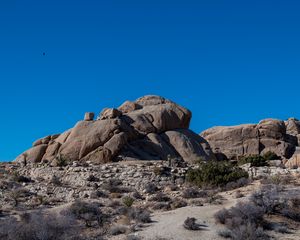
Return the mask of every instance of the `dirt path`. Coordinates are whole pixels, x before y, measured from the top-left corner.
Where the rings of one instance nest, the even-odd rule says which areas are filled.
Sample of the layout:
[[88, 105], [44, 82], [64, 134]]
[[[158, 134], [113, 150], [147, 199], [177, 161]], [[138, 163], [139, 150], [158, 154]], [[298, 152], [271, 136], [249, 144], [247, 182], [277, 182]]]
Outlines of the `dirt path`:
[[[237, 200], [232, 198], [229, 194], [223, 194], [223, 197], [228, 199], [224, 201], [224, 204], [220, 205], [194, 206], [190, 206], [182, 208], [167, 212], [159, 212], [154, 214], [152, 218], [154, 221], [151, 225], [141, 232], [137, 233], [137, 236], [139, 236], [146, 240], [153, 240], [163, 238], [170, 240], [196, 240], [194, 239], [203, 240], [216, 240], [223, 239], [218, 236], [218, 230], [222, 229], [222, 226], [215, 224], [214, 215], [217, 211], [225, 207], [226, 208], [230, 207], [236, 204]], [[193, 217], [197, 219], [200, 224], [208, 225], [202, 229], [204, 230], [194, 231], [187, 230], [183, 227], [183, 223], [187, 217]]]

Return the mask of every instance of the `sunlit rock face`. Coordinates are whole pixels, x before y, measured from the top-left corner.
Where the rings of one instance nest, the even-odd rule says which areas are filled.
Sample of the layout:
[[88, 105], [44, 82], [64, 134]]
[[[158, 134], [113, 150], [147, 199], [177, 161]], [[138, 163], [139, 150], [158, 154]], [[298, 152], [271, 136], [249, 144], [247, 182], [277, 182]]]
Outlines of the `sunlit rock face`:
[[45, 137], [34, 142], [33, 147], [16, 158], [17, 162], [36, 163], [43, 161], [47, 161], [54, 165], [59, 161], [89, 161], [98, 164], [115, 161], [130, 160], [163, 160], [169, 157], [180, 158], [191, 163], [200, 159], [207, 160], [216, 159], [208, 143], [200, 136], [188, 129], [191, 117], [191, 112], [187, 109], [171, 101], [159, 96], [144, 96], [132, 102], [128, 101], [124, 102], [118, 109], [109, 108], [103, 109], [95, 121], [92, 113], [85, 114], [85, 120], [77, 122], [73, 128], [68, 130], [63, 133]]
[[274, 119], [265, 119], [256, 124], [247, 124], [235, 126], [215, 127], [203, 131], [200, 135], [207, 140], [210, 145], [212, 150], [220, 156], [225, 156], [229, 159], [234, 159], [242, 156], [254, 154], [263, 154], [269, 151], [273, 152], [284, 158], [290, 158], [295, 151], [296, 146], [298, 146], [298, 139], [300, 126], [299, 121], [292, 119], [285, 121]]

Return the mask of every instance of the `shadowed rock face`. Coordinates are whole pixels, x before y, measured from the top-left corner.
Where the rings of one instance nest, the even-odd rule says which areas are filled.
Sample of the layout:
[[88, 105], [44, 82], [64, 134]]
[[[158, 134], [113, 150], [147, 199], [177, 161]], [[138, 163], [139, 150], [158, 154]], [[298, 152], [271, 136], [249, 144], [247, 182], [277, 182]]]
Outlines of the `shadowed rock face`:
[[188, 162], [192, 162], [201, 158], [205, 160], [214, 159], [214, 156], [207, 142], [202, 138], [188, 129], [191, 117], [190, 111], [168, 100], [158, 96], [145, 96], [133, 102], [127, 101], [121, 105], [118, 109], [104, 109], [98, 117], [96, 121], [92, 120], [93, 115], [89, 114], [85, 116], [86, 121], [80, 121], [71, 129], [59, 135], [54, 135], [45, 137], [34, 142], [33, 147], [15, 159], [19, 162], [34, 162], [49, 161], [55, 165], [58, 158], [62, 158], [68, 161], [90, 161], [98, 164], [107, 162], [125, 160], [144, 160], [167, 159], [168, 154], [169, 156], [181, 158]]
[[263, 154], [269, 151], [271, 151], [285, 158], [290, 158], [295, 151], [295, 147], [298, 146], [298, 138], [300, 131], [300, 122], [295, 119], [290, 119], [284, 122], [276, 119], [265, 119], [256, 124], [248, 124], [236, 126], [222, 127], [215, 127], [204, 131], [200, 135], [207, 140], [214, 152], [220, 155], [224, 154], [227, 158], [232, 159], [241, 156], [253, 154]]

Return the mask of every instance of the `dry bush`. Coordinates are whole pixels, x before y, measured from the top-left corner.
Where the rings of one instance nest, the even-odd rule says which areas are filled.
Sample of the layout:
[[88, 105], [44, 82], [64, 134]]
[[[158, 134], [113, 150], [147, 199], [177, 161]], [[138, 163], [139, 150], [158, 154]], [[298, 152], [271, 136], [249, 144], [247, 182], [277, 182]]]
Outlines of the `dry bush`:
[[153, 204], [152, 204], [151, 208], [154, 210], [161, 210], [166, 211], [171, 210], [171, 206], [169, 202], [157, 202]]
[[284, 186], [292, 183], [293, 179], [293, 177], [289, 175], [285, 175], [275, 174], [277, 175], [272, 175], [261, 179], [261, 183], [263, 184], [282, 185]]
[[149, 201], [165, 202], [166, 202], [170, 201], [170, 197], [169, 197], [165, 194], [161, 192], [158, 193], [149, 198]]
[[152, 222], [151, 218], [150, 213], [148, 210], [140, 208], [130, 208], [129, 210], [128, 208], [127, 216], [131, 219], [137, 221], [135, 222], [144, 223], [148, 223]]
[[175, 209], [185, 207], [187, 206], [187, 202], [181, 199], [177, 198], [176, 198], [172, 200], [171, 203], [171, 209]]
[[81, 220], [85, 222], [86, 227], [91, 227], [95, 221], [96, 223], [97, 221], [98, 226], [102, 226], [106, 220], [107, 216], [101, 212], [101, 211], [98, 204], [94, 203], [89, 203], [78, 200], [71, 205], [71, 206], [66, 209], [62, 211], [63, 214], [68, 216], [72, 216], [79, 220]]
[[199, 224], [196, 223], [196, 219], [194, 218], [190, 218], [188, 217], [184, 222], [183, 226], [184, 226], [185, 229], [190, 230], [198, 230], [200, 229]]
[[60, 179], [57, 175], [53, 175], [51, 179], [50, 178], [50, 183], [51, 183], [57, 186], [61, 186], [62, 184], [61, 180]]
[[[248, 202], [244, 203], [245, 202], [240, 202], [235, 206], [228, 209], [223, 209], [217, 212], [214, 216], [217, 223], [224, 224], [231, 233], [231, 238], [236, 240], [249, 239], [268, 239], [268, 236], [263, 233], [261, 227], [263, 223], [264, 210], [260, 207], [257, 206], [252, 203]], [[249, 238], [246, 237], [249, 236]]]
[[88, 176], [87, 181], [92, 182], [99, 182], [100, 180], [100, 179], [96, 177], [92, 174]]
[[109, 196], [106, 192], [99, 190], [95, 190], [97, 191], [93, 191], [90, 196], [90, 197], [95, 199], [100, 198], [108, 198]]
[[155, 193], [158, 189], [156, 185], [156, 184], [149, 182], [151, 183], [147, 183], [144, 188], [144, 191], [147, 193], [151, 194]]
[[16, 188], [18, 189], [11, 190], [8, 195], [9, 198], [13, 201], [14, 207], [17, 207], [22, 199], [23, 198], [24, 198], [31, 195], [31, 194], [27, 189], [23, 188]]
[[185, 189], [184, 189], [182, 193], [182, 197], [187, 199], [194, 198], [203, 198], [208, 197], [208, 192], [204, 190], [201, 190], [201, 191], [196, 188], [187, 188]]
[[130, 188], [122, 186], [122, 181], [117, 179], [109, 179], [106, 183], [102, 185], [102, 188], [105, 190], [109, 191], [111, 193], [126, 193], [133, 192], [134, 190]]
[[14, 218], [7, 219], [0, 223], [0, 239], [15, 240], [59, 240], [74, 239], [77, 234], [77, 227], [75, 221], [71, 218], [66, 216], [50, 214], [43, 214], [42, 212], [38, 212], [33, 214], [25, 214], [20, 217], [21, 221], [18, 221]]
[[125, 232], [129, 229], [125, 226], [123, 225], [115, 225], [111, 227], [110, 232], [111, 235], [117, 235], [127, 233]]
[[238, 188], [248, 185], [250, 182], [251, 181], [247, 178], [243, 177], [235, 181], [229, 182], [227, 183], [223, 189], [227, 191], [228, 191]]

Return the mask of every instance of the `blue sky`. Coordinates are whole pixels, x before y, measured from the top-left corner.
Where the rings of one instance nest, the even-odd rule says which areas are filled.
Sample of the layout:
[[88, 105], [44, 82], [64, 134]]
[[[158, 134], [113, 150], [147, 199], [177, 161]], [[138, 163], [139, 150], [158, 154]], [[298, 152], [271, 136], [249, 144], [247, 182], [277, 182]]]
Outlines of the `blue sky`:
[[0, 160], [10, 160], [29, 147], [34, 140], [49, 134], [61, 132], [73, 126], [88, 111], [99, 113], [103, 107], [116, 107], [126, 100], [133, 100], [145, 94], [157, 94], [171, 99], [192, 110], [193, 114], [191, 127], [196, 133], [215, 125], [230, 125], [256, 121], [270, 117], [285, 119], [291, 116], [300, 117], [299, 99], [300, 73], [300, 1], [258, 0], [244, 1], [238, 0], [208, 1], [124, 0], [64, 0], [38, 1], [0, 0], [0, 102], [1, 106], [0, 143]]

